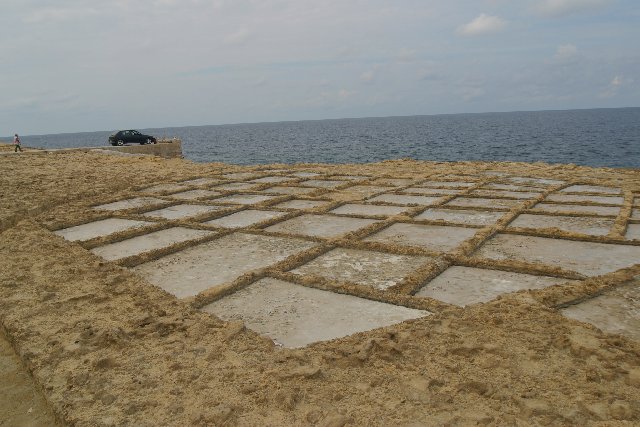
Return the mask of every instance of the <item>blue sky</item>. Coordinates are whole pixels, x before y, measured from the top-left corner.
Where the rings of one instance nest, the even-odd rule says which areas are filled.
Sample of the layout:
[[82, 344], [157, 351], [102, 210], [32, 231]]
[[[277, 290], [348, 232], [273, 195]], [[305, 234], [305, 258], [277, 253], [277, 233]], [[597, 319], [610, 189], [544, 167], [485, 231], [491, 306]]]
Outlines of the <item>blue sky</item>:
[[0, 26], [0, 134], [31, 134], [193, 125], [332, 118], [470, 112], [640, 106], [640, 3], [636, 0], [466, 0], [455, 1], [381, 0], [102, 0], [2, 0], [0, 10], [4, 25]]

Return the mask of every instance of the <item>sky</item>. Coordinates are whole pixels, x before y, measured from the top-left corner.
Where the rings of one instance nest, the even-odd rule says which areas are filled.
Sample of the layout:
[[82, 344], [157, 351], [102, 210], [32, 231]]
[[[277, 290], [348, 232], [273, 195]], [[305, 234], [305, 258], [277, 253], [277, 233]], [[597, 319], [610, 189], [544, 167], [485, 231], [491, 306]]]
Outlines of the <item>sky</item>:
[[640, 106], [640, 0], [315, 0], [1, 0], [0, 5], [0, 135], [35, 134], [178, 126], [335, 118], [479, 112]]

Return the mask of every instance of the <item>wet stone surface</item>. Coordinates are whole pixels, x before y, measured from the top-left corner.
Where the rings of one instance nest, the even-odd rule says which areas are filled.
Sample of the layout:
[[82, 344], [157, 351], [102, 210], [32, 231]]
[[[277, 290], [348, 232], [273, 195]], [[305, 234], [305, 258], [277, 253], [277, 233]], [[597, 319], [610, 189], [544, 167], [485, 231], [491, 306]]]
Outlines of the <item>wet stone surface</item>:
[[172, 228], [161, 230], [115, 243], [102, 246], [92, 249], [91, 252], [109, 261], [117, 260], [131, 256], [137, 255], [154, 250], [164, 248], [174, 244], [201, 238], [215, 234], [215, 232], [203, 230], [198, 230], [181, 227], [172, 227]]
[[204, 243], [138, 266], [133, 269], [147, 280], [179, 298], [193, 296], [209, 288], [214, 287], [235, 279], [245, 273], [271, 265], [299, 252], [312, 248], [315, 244], [300, 239], [253, 235], [242, 233], [234, 233], [209, 242]]
[[441, 252], [451, 251], [464, 241], [474, 235], [478, 229], [449, 226], [411, 224], [397, 223], [363, 240], [368, 241], [384, 243], [391, 243], [399, 245], [422, 247], [432, 251]]
[[528, 236], [498, 234], [487, 242], [477, 251], [473, 255], [479, 257], [500, 260], [515, 260], [558, 267], [590, 276], [603, 274], [615, 271], [622, 268], [629, 267], [639, 262], [640, 258], [640, 246], [587, 242]]
[[124, 231], [151, 225], [152, 222], [115, 218], [110, 218], [67, 228], [55, 231], [56, 234], [70, 241], [84, 241], [113, 234]]
[[501, 295], [521, 290], [532, 289], [537, 289], [569, 282], [565, 279], [543, 276], [539, 276], [495, 270], [483, 269], [459, 266], [454, 266], [449, 268], [419, 290], [415, 295], [429, 297], [451, 304], [462, 306], [489, 301]]
[[303, 215], [268, 227], [265, 231], [328, 238], [333, 238], [366, 227], [378, 221], [374, 220], [326, 215], [325, 215]]
[[315, 259], [292, 271], [294, 273], [304, 275], [314, 275], [338, 281], [345, 281], [370, 286], [383, 290], [398, 283], [405, 277], [422, 265], [433, 259], [422, 256], [411, 256], [390, 254], [371, 251], [337, 248]]
[[609, 219], [594, 217], [581, 217], [522, 214], [509, 224], [510, 227], [515, 227], [539, 229], [550, 228], [556, 228], [564, 231], [592, 235], [607, 235], [612, 228], [615, 222], [613, 219]]
[[251, 329], [267, 336], [286, 347], [293, 348], [305, 346], [311, 343], [337, 338], [429, 315], [429, 312], [372, 301], [356, 297], [305, 287], [274, 279], [264, 278], [237, 292], [203, 308], [204, 311], [211, 313], [225, 320], [242, 320]]
[[599, 296], [561, 310], [562, 314], [576, 320], [589, 323], [608, 333], [620, 334], [635, 340], [640, 340], [640, 282], [636, 279], [633, 283], [613, 289]]

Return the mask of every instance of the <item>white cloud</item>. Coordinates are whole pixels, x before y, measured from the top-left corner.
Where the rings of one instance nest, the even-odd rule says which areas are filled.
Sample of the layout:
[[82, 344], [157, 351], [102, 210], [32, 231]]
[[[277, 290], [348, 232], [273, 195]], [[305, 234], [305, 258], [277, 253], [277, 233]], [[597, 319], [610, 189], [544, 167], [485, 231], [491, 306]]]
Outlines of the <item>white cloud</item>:
[[538, 2], [534, 7], [535, 11], [542, 15], [556, 17], [569, 15], [603, 7], [610, 3], [610, 0], [543, 0]]
[[555, 60], [564, 62], [569, 61], [575, 58], [578, 54], [578, 50], [576, 46], [572, 44], [566, 44], [558, 46], [558, 47], [554, 56]]
[[471, 36], [498, 33], [506, 27], [507, 22], [498, 16], [489, 15], [482, 13], [470, 22], [459, 27], [457, 31], [460, 35]]
[[600, 95], [601, 98], [611, 98], [616, 96], [621, 88], [629, 84], [633, 83], [633, 79], [627, 78], [620, 75], [616, 75], [610, 82], [604, 91]]

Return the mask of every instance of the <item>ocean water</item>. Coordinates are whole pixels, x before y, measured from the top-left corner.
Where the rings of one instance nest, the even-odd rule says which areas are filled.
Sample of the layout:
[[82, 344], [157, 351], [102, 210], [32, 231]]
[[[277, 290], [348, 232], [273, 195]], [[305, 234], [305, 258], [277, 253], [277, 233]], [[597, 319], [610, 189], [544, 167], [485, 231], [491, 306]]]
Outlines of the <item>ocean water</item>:
[[[198, 162], [218, 161], [240, 165], [255, 164], [311, 162], [330, 163], [360, 163], [401, 158], [441, 161], [457, 161], [464, 160], [569, 163], [592, 166], [640, 168], [640, 108], [605, 109], [465, 114], [325, 120], [144, 129], [140, 131], [162, 137], [177, 137], [183, 140], [183, 151], [186, 158]], [[46, 148], [77, 147], [106, 145], [108, 135], [114, 131], [31, 136], [22, 136], [23, 145]]]

